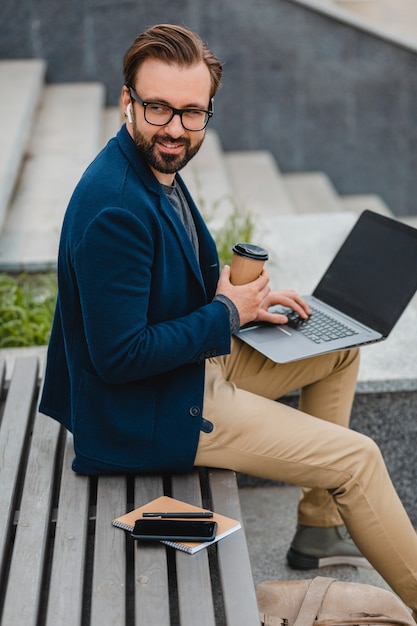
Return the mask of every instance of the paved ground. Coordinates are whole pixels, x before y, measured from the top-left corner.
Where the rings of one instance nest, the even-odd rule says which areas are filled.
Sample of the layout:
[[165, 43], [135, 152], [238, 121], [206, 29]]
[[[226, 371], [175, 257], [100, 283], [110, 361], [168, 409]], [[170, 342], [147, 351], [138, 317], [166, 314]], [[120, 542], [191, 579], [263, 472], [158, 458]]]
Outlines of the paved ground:
[[315, 570], [303, 571], [296, 571], [287, 566], [285, 556], [295, 530], [297, 504], [300, 492], [298, 488], [290, 486], [281, 486], [277, 487], [244, 488], [240, 490], [240, 498], [255, 583], [267, 580], [284, 580], [307, 579], [320, 575], [336, 578], [337, 580], [364, 583], [390, 590], [390, 588], [375, 570], [348, 566], [328, 567]]

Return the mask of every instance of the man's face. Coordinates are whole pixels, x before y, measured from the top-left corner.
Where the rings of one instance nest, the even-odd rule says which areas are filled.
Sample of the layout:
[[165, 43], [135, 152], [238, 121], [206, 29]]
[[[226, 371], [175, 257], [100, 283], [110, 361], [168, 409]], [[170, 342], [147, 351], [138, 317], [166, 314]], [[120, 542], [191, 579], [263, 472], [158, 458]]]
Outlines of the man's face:
[[[190, 131], [183, 128], [179, 115], [175, 115], [169, 123], [162, 126], [151, 125], [145, 120], [143, 106], [138, 102], [130, 98], [129, 90], [124, 86], [122, 96], [124, 110], [131, 101], [132, 109], [132, 124], [127, 124], [128, 130], [140, 151], [144, 154], [149, 165], [160, 183], [172, 185], [175, 173], [185, 166], [188, 161], [197, 153], [204, 139], [205, 131]], [[144, 102], [156, 102], [168, 105], [178, 109], [193, 108], [207, 110], [209, 105], [211, 84], [209, 70], [203, 62], [189, 67], [170, 65], [159, 60], [147, 59], [138, 69], [133, 87]]]

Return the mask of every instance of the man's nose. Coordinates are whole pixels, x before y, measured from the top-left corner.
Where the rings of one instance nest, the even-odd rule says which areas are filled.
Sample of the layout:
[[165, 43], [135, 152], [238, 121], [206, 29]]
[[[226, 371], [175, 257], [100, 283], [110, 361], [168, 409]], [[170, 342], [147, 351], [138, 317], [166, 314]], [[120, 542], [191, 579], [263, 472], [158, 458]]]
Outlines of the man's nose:
[[184, 134], [184, 130], [185, 130], [182, 124], [181, 117], [179, 113], [175, 113], [170, 121], [165, 127], [169, 133], [172, 137], [178, 137]]

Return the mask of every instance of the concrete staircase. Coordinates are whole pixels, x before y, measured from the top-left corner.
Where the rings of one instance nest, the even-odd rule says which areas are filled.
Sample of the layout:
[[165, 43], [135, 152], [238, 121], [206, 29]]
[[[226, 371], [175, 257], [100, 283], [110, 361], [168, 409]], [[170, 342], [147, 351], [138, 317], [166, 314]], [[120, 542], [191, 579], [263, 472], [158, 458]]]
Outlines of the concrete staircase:
[[41, 60], [5, 61], [0, 63], [0, 81], [2, 93], [9, 95], [1, 103], [0, 126], [2, 146], [0, 161], [0, 269], [15, 271], [41, 271], [55, 268], [60, 228], [67, 203], [80, 174], [93, 158], [104, 142], [108, 126], [109, 117], [114, 119], [112, 126], [116, 127], [117, 110], [104, 110], [104, 87], [99, 84], [68, 84], [47, 86], [44, 82], [45, 66]]

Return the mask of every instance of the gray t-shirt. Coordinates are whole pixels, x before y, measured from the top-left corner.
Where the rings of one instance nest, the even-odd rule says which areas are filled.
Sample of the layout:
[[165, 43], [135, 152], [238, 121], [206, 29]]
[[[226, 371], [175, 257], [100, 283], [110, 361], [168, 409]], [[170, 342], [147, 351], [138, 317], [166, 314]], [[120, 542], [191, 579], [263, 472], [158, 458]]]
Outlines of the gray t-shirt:
[[[172, 186], [163, 185], [163, 188], [184, 226], [189, 236], [195, 251], [197, 258], [199, 258], [199, 244], [198, 237], [193, 217], [189, 206], [185, 196], [180, 186], [175, 181]], [[219, 301], [227, 308], [230, 322], [231, 333], [236, 332], [240, 326], [240, 319], [238, 311], [234, 303], [226, 296], [219, 294], [214, 297], [214, 301]]]
[[164, 190], [182, 222], [189, 236], [196, 253], [197, 259], [199, 256], [199, 245], [198, 238], [193, 217], [187, 201], [181, 188], [174, 180], [174, 184], [170, 186], [163, 185]]

